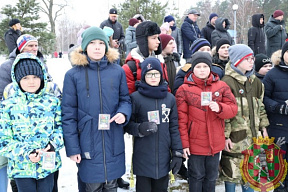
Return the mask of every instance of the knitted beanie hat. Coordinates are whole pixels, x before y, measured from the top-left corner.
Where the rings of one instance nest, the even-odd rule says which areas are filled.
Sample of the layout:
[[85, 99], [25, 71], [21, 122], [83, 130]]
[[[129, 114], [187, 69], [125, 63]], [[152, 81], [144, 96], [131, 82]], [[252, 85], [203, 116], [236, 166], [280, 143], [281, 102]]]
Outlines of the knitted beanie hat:
[[217, 17], [219, 16], [215, 13], [211, 13], [209, 17], [209, 20], [210, 22], [213, 17]]
[[137, 23], [139, 23], [139, 20], [135, 19], [136, 18], [131, 18], [129, 21], [129, 26], [133, 26], [132, 27]]
[[[141, 53], [145, 58], [149, 56], [148, 40], [148, 36], [151, 36], [162, 33], [161, 32], [159, 26], [158, 27], [157, 23], [149, 21], [144, 21], [137, 26], [136, 31], [136, 41]], [[161, 54], [162, 51], [161, 46], [161, 42], [156, 52], [154, 53], [157, 55]], [[159, 40], [160, 42], [160, 39]]]
[[38, 42], [38, 41], [34, 36], [27, 34], [23, 34], [25, 35], [21, 35], [20, 38], [19, 36], [16, 42], [17, 44], [18, 49], [20, 52], [21, 53], [24, 48], [29, 42], [33, 41]]
[[168, 23], [172, 21], [175, 21], [174, 17], [171, 15], [167, 15], [169, 16], [164, 17], [164, 22], [168, 22]]
[[141, 80], [145, 82], [145, 77], [146, 73], [152, 70], [156, 70], [160, 72], [161, 76], [160, 76], [162, 79], [162, 73], [163, 75], [161, 64], [159, 60], [160, 59], [158, 59], [154, 57], [148, 57], [150, 58], [146, 58], [141, 64]]
[[231, 45], [230, 41], [229, 40], [225, 38], [223, 38], [219, 39], [216, 43], [216, 52], [217, 54], [219, 50], [222, 45], [227, 44]]
[[100, 40], [104, 41], [106, 47], [105, 52], [105, 54], [108, 50], [109, 45], [108, 42], [108, 38], [104, 31], [101, 28], [97, 27], [90, 27], [83, 32], [81, 36], [82, 37], [82, 41], [81, 46], [83, 51], [85, 52], [89, 43], [93, 40]]
[[11, 19], [9, 22], [9, 26], [11, 27], [16, 24], [21, 22], [19, 21], [21, 20], [15, 19]]
[[272, 62], [270, 58], [266, 55], [262, 53], [258, 54], [255, 56], [255, 71], [258, 72], [259, 72], [259, 71], [264, 65], [269, 63], [272, 64]]
[[211, 71], [212, 63], [212, 58], [210, 54], [206, 52], [196, 52], [192, 55], [191, 60], [192, 65], [191, 68], [193, 72], [195, 66], [200, 63], [206, 63], [209, 67]]
[[43, 72], [41, 67], [39, 63], [34, 59], [21, 59], [16, 65], [14, 71], [16, 82], [19, 83], [22, 78], [28, 75], [34, 75], [38, 76], [42, 81], [43, 79]]
[[252, 55], [253, 57], [253, 52], [251, 48], [246, 45], [242, 44], [235, 44], [237, 45], [230, 46], [228, 50], [231, 63], [232, 64], [236, 67], [240, 63], [247, 57]]
[[106, 26], [104, 26], [103, 30], [106, 35], [107, 35], [108, 39], [109, 42], [109, 37], [113, 35], [114, 34], [114, 30], [110, 27]]
[[171, 41], [169, 40], [174, 40], [174, 38], [170, 35], [165, 34], [161, 34], [159, 35], [162, 47], [162, 50], [164, 50], [169, 42]]
[[282, 47], [281, 60], [284, 61], [283, 57], [285, 53], [288, 49], [288, 40], [287, 43], [286, 41]]
[[206, 39], [202, 38], [199, 38], [195, 40], [191, 46], [190, 49], [192, 51], [192, 55], [193, 54], [198, 51], [201, 47], [205, 46], [209, 46], [211, 49], [211, 45]]
[[273, 18], [277, 18], [276, 17], [284, 15], [284, 12], [281, 10], [275, 10], [273, 14]]

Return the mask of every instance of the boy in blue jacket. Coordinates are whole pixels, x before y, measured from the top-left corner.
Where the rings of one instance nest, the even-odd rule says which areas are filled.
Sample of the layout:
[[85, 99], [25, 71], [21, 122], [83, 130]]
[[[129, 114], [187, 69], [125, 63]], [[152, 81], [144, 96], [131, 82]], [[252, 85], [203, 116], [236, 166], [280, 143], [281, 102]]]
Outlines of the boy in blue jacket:
[[168, 172], [172, 169], [173, 174], [177, 173], [181, 167], [183, 151], [178, 126], [178, 117], [175, 97], [170, 93], [168, 93], [167, 85], [162, 78], [162, 70], [160, 61], [156, 58], [151, 57], [144, 60], [141, 65], [141, 81], [137, 91], [131, 94], [132, 106], [132, 113], [130, 121], [125, 130], [130, 134], [134, 136], [133, 159], [133, 172], [136, 176], [136, 192], [149, 192], [153, 191], [162, 192], [167, 191], [169, 178]]

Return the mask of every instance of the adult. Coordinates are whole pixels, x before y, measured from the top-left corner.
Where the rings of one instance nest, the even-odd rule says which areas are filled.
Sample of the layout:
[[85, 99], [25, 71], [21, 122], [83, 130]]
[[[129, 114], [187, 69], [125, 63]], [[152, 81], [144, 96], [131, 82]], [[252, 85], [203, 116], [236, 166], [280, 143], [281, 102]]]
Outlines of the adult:
[[229, 33], [228, 30], [230, 26], [230, 23], [228, 19], [226, 18], [219, 17], [215, 22], [215, 30], [212, 32], [211, 37], [212, 43], [212, 47], [216, 46], [217, 41], [222, 38], [226, 38], [230, 43], [232, 45], [234, 44], [234, 40], [233, 39]]
[[262, 14], [254, 14], [252, 17], [252, 27], [248, 31], [248, 45], [253, 51], [255, 56], [256, 55], [260, 53], [266, 54], [265, 46], [265, 42], [264, 23], [264, 15]]
[[273, 53], [278, 50], [281, 49], [285, 42], [287, 36], [285, 26], [285, 21], [283, 20], [284, 16], [284, 12], [281, 10], [278, 10], [274, 11], [273, 15], [270, 16], [268, 21], [264, 28], [266, 36], [266, 52], [268, 57], [271, 57], [272, 53]]
[[136, 28], [139, 23], [139, 21], [137, 19], [133, 18], [132, 17], [129, 21], [129, 25], [127, 29], [126, 27], [125, 43], [126, 49], [126, 58], [132, 49], [137, 47], [136, 38]]
[[143, 21], [146, 21], [142, 14], [137, 14], [132, 17], [136, 19], [140, 22], [139, 23], [145, 22]]
[[9, 30], [5, 32], [4, 37], [5, 43], [8, 48], [9, 52], [9, 54], [17, 47], [17, 43], [16, 42], [19, 37], [21, 34], [22, 26], [21, 28], [20, 20], [16, 19], [11, 19], [9, 22]]
[[211, 35], [215, 28], [215, 21], [217, 20], [218, 16], [216, 13], [211, 13], [209, 17], [209, 20], [204, 28], [202, 28], [201, 33], [205, 39], [207, 39], [210, 44], [212, 44]]
[[[263, 80], [266, 74], [272, 69], [273, 65], [271, 59], [266, 55], [262, 53], [255, 55], [255, 74], [263, 83]], [[278, 62], [277, 63], [278, 65]]]
[[[104, 26], [106, 26], [111, 27], [114, 31], [112, 44], [113, 48], [119, 49], [118, 50], [121, 55], [120, 56], [125, 57], [125, 47], [124, 43], [125, 37], [123, 28], [121, 24], [117, 20], [118, 14], [116, 9], [115, 8], [111, 8], [109, 11], [109, 15], [108, 19], [104, 21], [100, 24], [100, 28], [102, 28], [103, 30]], [[117, 61], [119, 65], [120, 63], [120, 59]]]
[[196, 39], [202, 37], [201, 32], [197, 24], [197, 20], [199, 15], [200, 17], [200, 13], [194, 9], [191, 9], [188, 13], [188, 14], [184, 20], [184, 21], [181, 27], [181, 32], [183, 44], [183, 58], [187, 59], [191, 58], [192, 54], [192, 52], [190, 49], [190, 47]]
[[[275, 142], [280, 137], [285, 137], [285, 144], [281, 145], [281, 149], [287, 152], [283, 156], [284, 159], [288, 160], [288, 154], [287, 156], [288, 148], [288, 135], [287, 131], [288, 125], [288, 117], [287, 119], [288, 111], [288, 107], [287, 103], [288, 95], [288, 88], [286, 84], [288, 79], [288, 41], [283, 46], [281, 54], [278, 60], [273, 62], [276, 66], [268, 72], [264, 78], [263, 82], [265, 89], [264, 102], [270, 124], [268, 128], [269, 137], [275, 137]], [[284, 188], [280, 186], [280, 187], [274, 190], [274, 192], [283, 192], [288, 190], [288, 179], [287, 175], [284, 181], [283, 180]]]
[[172, 31], [171, 36], [173, 37], [176, 44], [177, 52], [179, 55], [180, 57], [182, 54], [182, 39], [181, 32], [180, 28], [177, 27], [174, 17], [171, 15], [169, 15], [164, 18], [164, 22], [168, 22]]

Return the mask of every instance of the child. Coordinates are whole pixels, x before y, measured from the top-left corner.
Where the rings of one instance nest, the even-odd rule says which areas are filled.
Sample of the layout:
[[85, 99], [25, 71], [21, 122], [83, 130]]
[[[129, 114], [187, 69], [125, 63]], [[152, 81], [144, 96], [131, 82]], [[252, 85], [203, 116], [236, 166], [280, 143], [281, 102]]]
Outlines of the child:
[[[236, 99], [238, 107], [238, 113], [235, 117], [225, 121], [225, 149], [222, 154], [221, 162], [220, 163], [222, 167], [221, 177], [225, 182], [225, 188], [227, 192], [231, 192], [235, 191], [236, 183], [240, 183], [242, 179], [240, 172], [240, 162], [244, 159], [244, 155], [240, 153], [252, 144], [252, 137], [257, 137], [261, 135], [261, 131], [263, 132], [263, 136], [268, 136], [267, 133], [266, 128], [269, 124], [263, 103], [264, 87], [260, 80], [255, 76], [253, 68], [254, 64], [254, 60], [253, 51], [246, 45], [239, 44], [229, 47], [229, 53], [230, 61], [226, 66], [225, 71], [225, 75], [222, 80], [227, 83]], [[242, 191], [249, 192], [254, 190], [250, 188], [246, 189], [242, 184]]]
[[184, 153], [184, 157], [188, 159], [189, 191], [192, 192], [204, 192], [208, 191], [211, 192], [215, 191], [215, 186], [218, 175], [219, 158], [220, 152], [225, 148], [224, 123], [224, 119], [231, 118], [237, 114], [237, 106], [236, 101], [227, 84], [220, 80], [216, 73], [211, 72], [212, 60], [210, 53], [201, 52], [197, 52], [192, 55], [191, 64], [192, 62], [191, 71], [185, 77], [184, 84], [180, 86], [176, 94], [176, 98], [179, 118], [179, 127]]
[[172, 174], [176, 174], [179, 170], [182, 162], [182, 147], [178, 127], [178, 123], [176, 102], [174, 96], [170, 93], [168, 93], [167, 86], [162, 77], [162, 68], [159, 60], [155, 58], [147, 58], [142, 62], [141, 81], [138, 90], [131, 95], [132, 105], [132, 114], [130, 122], [126, 127], [128, 133], [134, 136], [133, 159], [133, 172], [136, 176], [136, 191], [142, 192], [161, 191], [167, 191], [169, 178], [168, 172], [172, 169]]
[[266, 55], [262, 53], [255, 55], [255, 74], [262, 82], [264, 77], [272, 68], [273, 66], [271, 59]]
[[129, 120], [131, 113], [131, 104], [124, 71], [120, 66], [114, 63], [118, 58], [119, 54], [117, 50], [109, 47], [108, 42], [108, 37], [101, 28], [95, 27], [91, 27], [83, 31], [81, 47], [77, 47], [70, 54], [71, 61], [75, 66], [65, 74], [64, 82], [62, 106], [62, 117], [65, 145], [66, 153], [69, 158], [77, 163], [80, 180], [86, 184], [86, 192], [98, 191], [117, 192], [117, 178], [120, 178], [125, 172], [124, 132], [123, 127]]
[[[54, 172], [58, 170], [61, 166], [61, 161], [59, 151], [63, 146], [63, 141], [61, 121], [61, 115], [60, 100], [46, 91], [47, 81], [47, 73], [45, 68], [41, 61], [35, 55], [28, 53], [21, 53], [15, 60], [12, 67], [11, 74], [13, 85], [15, 92], [8, 99], [1, 102], [0, 123], [0, 154], [8, 158], [8, 177], [14, 179], [18, 187], [19, 191], [51, 192], [54, 185]], [[53, 159], [47, 162], [43, 161], [49, 156]]]

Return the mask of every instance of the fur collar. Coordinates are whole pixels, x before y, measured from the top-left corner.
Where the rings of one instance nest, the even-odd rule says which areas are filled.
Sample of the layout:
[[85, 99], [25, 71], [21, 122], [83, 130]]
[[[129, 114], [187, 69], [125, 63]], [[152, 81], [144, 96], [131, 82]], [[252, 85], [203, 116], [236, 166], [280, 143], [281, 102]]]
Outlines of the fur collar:
[[[73, 66], [85, 66], [89, 64], [89, 63], [86, 56], [83, 51], [81, 47], [82, 46], [78, 46], [69, 54], [70, 58], [70, 61]], [[109, 47], [107, 52], [106, 54], [107, 58], [110, 63], [114, 63], [119, 57], [119, 53], [117, 49], [111, 48]]]

